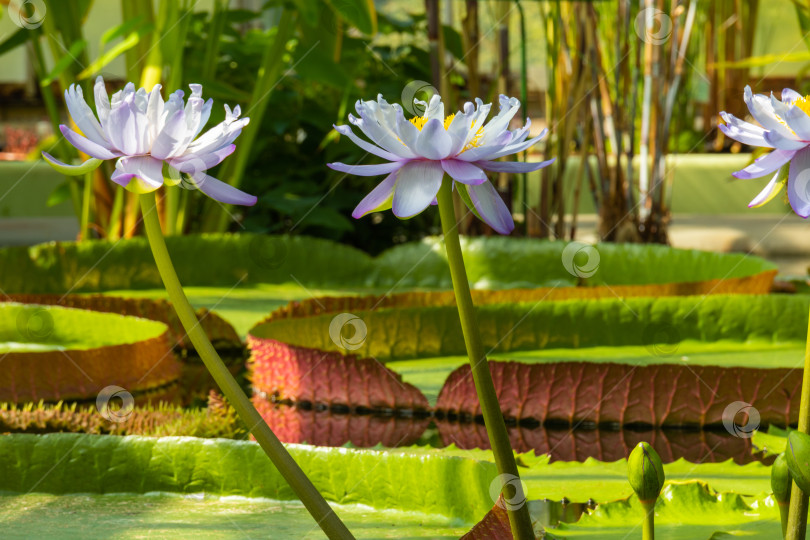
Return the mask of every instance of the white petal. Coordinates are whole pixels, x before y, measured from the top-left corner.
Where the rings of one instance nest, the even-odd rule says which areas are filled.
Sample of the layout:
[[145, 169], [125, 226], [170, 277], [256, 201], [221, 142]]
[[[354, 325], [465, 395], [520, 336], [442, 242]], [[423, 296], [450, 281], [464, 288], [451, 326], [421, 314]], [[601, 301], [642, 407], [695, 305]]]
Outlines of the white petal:
[[782, 92], [782, 101], [785, 103], [792, 103], [796, 100], [802, 97], [799, 93], [793, 90], [788, 88], [784, 88]]
[[402, 167], [405, 162], [401, 161], [400, 161], [381, 164], [365, 165], [349, 165], [337, 162], [335, 163], [328, 163], [327, 166], [337, 171], [360, 176], [376, 176], [390, 173]]
[[492, 156], [502, 151], [511, 141], [512, 134], [508, 131], [503, 131], [498, 139], [497, 137], [489, 146], [478, 146], [464, 151], [455, 156], [455, 158], [465, 161], [471, 161], [488, 160], [492, 158]]
[[767, 142], [775, 148], [785, 150], [798, 150], [806, 147], [808, 143], [797, 139], [794, 137], [786, 137], [776, 131], [766, 131], [763, 136]]
[[736, 178], [743, 179], [759, 178], [775, 171], [780, 168], [794, 156], [795, 151], [777, 149], [764, 156], [760, 157], [753, 163], [741, 170], [733, 173]]
[[470, 127], [472, 123], [472, 114], [462, 113], [460, 112], [455, 115], [447, 129], [447, 132], [451, 139], [452, 143], [449, 151], [449, 155], [456, 155], [463, 149], [470, 133]]
[[418, 214], [428, 207], [437, 195], [443, 178], [444, 172], [439, 162], [431, 161], [413, 161], [408, 163], [398, 171], [392, 204], [393, 213], [399, 218], [408, 218]]
[[138, 193], [147, 193], [155, 190], [163, 185], [163, 177], [162, 172], [163, 162], [148, 156], [129, 156], [120, 158], [116, 164], [116, 169], [110, 179], [129, 190]]
[[387, 209], [391, 207], [394, 189], [396, 182], [397, 172], [395, 171], [389, 175], [379, 184], [365, 197], [361, 201], [352, 213], [352, 217], [357, 219], [371, 212]]
[[[94, 87], [95, 101], [96, 109], [102, 130], [104, 130], [109, 118], [110, 110], [111, 109], [109, 100], [104, 81], [102, 76], [98, 76], [95, 83]], [[105, 130], [104, 137], [107, 138]]]
[[784, 119], [790, 128], [795, 132], [799, 139], [810, 142], [810, 118], [804, 110], [796, 106], [789, 106]]
[[397, 118], [397, 133], [400, 139], [409, 149], [415, 156], [416, 146], [420, 132], [413, 123], [407, 120], [403, 117]]
[[810, 217], [810, 148], [806, 148], [797, 152], [790, 164], [787, 187], [789, 202], [794, 211], [800, 216], [804, 218]]
[[357, 101], [356, 108], [360, 118], [349, 116], [350, 122], [357, 126], [371, 141], [388, 151], [401, 157], [413, 158], [417, 156], [397, 136], [395, 129], [397, 123], [391, 119], [402, 116], [401, 109], [396, 109], [389, 105], [385, 107], [387, 111], [381, 111], [379, 103], [372, 101]]
[[175, 169], [181, 172], [191, 174], [207, 170], [217, 165], [221, 162], [235, 150], [236, 146], [231, 144], [214, 152], [206, 154], [186, 154], [181, 157], [170, 159], [169, 164]]
[[510, 143], [501, 150], [491, 155], [488, 159], [495, 159], [501, 157], [518, 153], [528, 149], [536, 144], [545, 137], [548, 131], [547, 129], [543, 129], [543, 131], [537, 136], [527, 141], [520, 143], [515, 143], [513, 139]]
[[177, 111], [173, 116], [166, 121], [164, 128], [160, 132], [152, 145], [151, 154], [154, 158], [164, 160], [177, 155], [185, 141], [185, 138], [187, 133], [185, 115], [185, 111], [181, 109]]
[[60, 125], [60, 130], [67, 140], [72, 145], [80, 151], [92, 157], [103, 160], [112, 159], [121, 155], [118, 151], [110, 150], [106, 147], [97, 144], [71, 130], [64, 125]]
[[781, 171], [777, 171], [771, 180], [766, 186], [749, 204], [749, 208], [757, 208], [762, 206], [773, 199], [782, 189], [784, 185], [783, 179], [780, 176]]
[[213, 104], [213, 99], [208, 99], [203, 106], [200, 119], [199, 124], [197, 128], [192, 137], [192, 141], [200, 133], [207, 123], [210, 117], [211, 112]]
[[517, 112], [520, 106], [520, 101], [515, 98], [509, 98], [501, 94], [500, 99], [500, 110], [497, 116], [487, 123], [481, 136], [480, 143], [483, 146], [490, 144], [494, 140], [504, 131], [508, 128], [509, 123]]
[[745, 86], [744, 99], [752, 116], [759, 123], [767, 130], [776, 132], [784, 138], [795, 139], [795, 135], [791, 133], [789, 129], [779, 121], [773, 108], [770, 98], [763, 95], [753, 95], [750, 86]]
[[103, 147], [109, 147], [109, 143], [105, 134], [89, 106], [84, 100], [81, 87], [77, 85], [71, 85], [70, 89], [65, 91], [65, 100], [71, 117], [78, 128], [87, 139]]
[[416, 150], [419, 155], [425, 158], [433, 160], [441, 160], [448, 156], [452, 145], [452, 140], [446, 131], [441, 120], [435, 118], [427, 121], [420, 132], [416, 145]]
[[459, 190], [466, 190], [472, 207], [479, 217], [500, 234], [508, 235], [514, 228], [514, 221], [508, 209], [498, 193], [489, 181], [479, 185], [460, 185]]
[[739, 142], [753, 146], [774, 147], [764, 139], [765, 130], [762, 128], [739, 119], [728, 113], [722, 112], [719, 114], [727, 124], [720, 124], [718, 127], [725, 135]]
[[150, 94], [146, 114], [149, 127], [149, 138], [148, 145], [151, 146], [157, 138], [163, 128], [162, 121], [162, 115], [164, 103], [160, 94], [161, 84], [156, 84]]
[[193, 187], [199, 190], [209, 197], [223, 203], [228, 204], [247, 206], [253, 206], [257, 201], [257, 197], [246, 193], [216, 178], [202, 172], [190, 176], [193, 182]]
[[399, 157], [392, 153], [386, 151], [356, 136], [349, 126], [343, 125], [340, 126], [334, 125], [334, 129], [339, 133], [347, 137], [359, 147], [364, 150], [372, 154], [387, 160], [390, 161], [395, 161], [400, 159]]
[[487, 180], [486, 175], [482, 169], [471, 163], [463, 161], [451, 159], [446, 159], [441, 161], [442, 166], [445, 172], [451, 176], [456, 181], [466, 184], [481, 184]]

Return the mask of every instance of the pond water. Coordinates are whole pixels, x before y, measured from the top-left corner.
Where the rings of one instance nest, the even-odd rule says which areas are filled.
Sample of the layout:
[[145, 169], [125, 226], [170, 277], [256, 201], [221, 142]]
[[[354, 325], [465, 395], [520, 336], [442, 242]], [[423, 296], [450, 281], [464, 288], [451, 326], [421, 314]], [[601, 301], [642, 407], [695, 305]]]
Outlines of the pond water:
[[[213, 496], [201, 494], [182, 495], [165, 493], [137, 494], [84, 494], [56, 495], [33, 493], [24, 495], [0, 495], [0, 520], [3, 524], [3, 538], [11, 539], [18, 538], [80, 538], [84, 539], [107, 538], [175, 538], [179, 539], [272, 538], [319, 539], [326, 538], [301, 503], [254, 498]], [[336, 511], [357, 538], [459, 538], [472, 526], [444, 516], [393, 510], [378, 510], [362, 505], [333, 505]]]
[[[649, 430], [627, 429], [572, 428], [512, 425], [507, 428], [513, 448], [520, 453], [533, 451], [537, 454], [549, 454], [552, 461], [582, 461], [592, 458], [602, 461], [614, 461], [626, 458], [638, 442], [645, 441], [654, 446], [665, 463], [683, 459], [695, 463], [711, 463], [731, 460], [739, 464], [763, 460], [762, 456], [754, 453], [750, 438], [736, 437], [723, 430], [677, 429], [653, 429]], [[424, 416], [409, 416], [340, 413], [331, 410], [276, 404], [261, 411], [270, 426], [284, 442], [306, 443], [324, 446], [341, 446], [348, 443], [358, 447], [399, 447], [423, 443], [442, 448], [453, 444], [462, 449], [489, 448], [484, 424], [476, 422], [456, 422]]]

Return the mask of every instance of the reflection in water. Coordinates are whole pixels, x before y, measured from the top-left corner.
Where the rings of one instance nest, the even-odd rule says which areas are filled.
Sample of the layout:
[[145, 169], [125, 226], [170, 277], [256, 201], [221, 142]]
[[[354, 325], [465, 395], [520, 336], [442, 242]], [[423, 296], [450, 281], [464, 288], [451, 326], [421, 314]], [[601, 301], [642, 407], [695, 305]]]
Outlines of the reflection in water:
[[281, 441], [287, 443], [306, 443], [322, 446], [342, 446], [347, 443], [360, 447], [371, 447], [379, 445], [388, 447], [407, 446], [415, 444], [428, 427], [431, 421], [429, 417], [421, 418], [371, 414], [344, 414], [326, 410], [307, 409], [296, 406], [273, 404], [260, 397], [254, 396], [253, 401], [255, 406]]
[[[255, 395], [254, 404], [276, 434], [285, 443], [305, 443], [322, 446], [342, 446], [348, 443], [358, 447], [371, 447], [375, 446], [396, 447], [430, 443], [437, 447], [443, 447], [453, 444], [463, 449], [490, 448], [484, 425], [476, 422], [453, 422], [426, 417], [409, 417], [373, 414], [352, 414], [292, 405], [275, 404]], [[584, 461], [590, 457], [604, 462], [625, 459], [638, 443], [644, 441], [653, 445], [665, 463], [672, 462], [682, 458], [694, 463], [722, 462], [730, 459], [739, 464], [762, 460], [761, 456], [752, 454], [751, 440], [732, 436], [725, 431], [683, 430], [678, 429], [658, 430], [557, 429], [540, 426], [534, 427], [513, 426], [509, 428], [510, 439], [514, 449], [519, 452], [533, 451], [537, 454], [549, 454], [552, 461]], [[435, 429], [425, 433], [434, 421]]]
[[[532, 428], [517, 426], [509, 428], [510, 441], [517, 452], [525, 452], [531, 450], [538, 454], [549, 454], [552, 461], [583, 461], [590, 457], [603, 461], [614, 461], [626, 458], [635, 446], [642, 441], [650, 443], [666, 463], [682, 458], [695, 463], [722, 462], [731, 459], [740, 464], [761, 460], [758, 456], [752, 455], [751, 439], [735, 437], [724, 431], [689, 430], [675, 429], [642, 431], [634, 430], [578, 429], [554, 429], [541, 426]], [[461, 448], [490, 448], [484, 424], [437, 421], [441, 441], [444, 445], [455, 444]]]
[[592, 499], [585, 503], [573, 503], [564, 498], [562, 501], [554, 501], [547, 499], [528, 501], [531, 516], [538, 521], [544, 527], [556, 527], [561, 523], [574, 523], [578, 521], [584, 512], [591, 511], [596, 507], [596, 503]]

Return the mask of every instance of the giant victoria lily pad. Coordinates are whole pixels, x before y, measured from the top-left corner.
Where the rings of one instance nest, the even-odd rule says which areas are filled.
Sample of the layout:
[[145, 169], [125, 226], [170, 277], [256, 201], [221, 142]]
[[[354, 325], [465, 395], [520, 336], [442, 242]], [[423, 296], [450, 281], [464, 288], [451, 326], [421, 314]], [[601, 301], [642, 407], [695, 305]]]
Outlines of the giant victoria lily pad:
[[[802, 366], [806, 328], [804, 323], [810, 300], [804, 296], [725, 296], [649, 298], [480, 305], [478, 319], [502, 407], [507, 418], [542, 422], [644, 424], [658, 426], [721, 425], [726, 407], [736, 401], [751, 403], [760, 413], [762, 422], [786, 425], [797, 421]], [[252, 381], [257, 390], [276, 399], [374, 408], [375, 403], [389, 408], [424, 409], [416, 392], [422, 389], [434, 411], [450, 416], [473, 417], [480, 415], [455, 307], [450, 306], [381, 308], [353, 310], [349, 301], [342, 298], [337, 309], [351, 309], [351, 320], [361, 321], [349, 324], [323, 305], [318, 314], [300, 317], [283, 310], [250, 331]], [[334, 321], [354, 328], [362, 324], [364, 338], [334, 338]], [[391, 389], [381, 401], [368, 393], [383, 387]], [[346, 365], [356, 366], [356, 375], [346, 376]]]
[[[809, 307], [803, 298], [713, 297], [719, 293], [767, 294], [776, 269], [756, 257], [675, 250], [659, 246], [598, 246], [599, 269], [587, 279], [572, 274], [563, 263], [564, 244], [505, 238], [466, 240], [465, 255], [502, 402], [511, 420], [677, 425], [718, 423], [728, 399], [754, 400], [765, 421], [791, 421], [799, 398], [794, 379], [788, 376], [768, 395], [773, 379], [801, 362], [805, 329], [797, 325]], [[285, 440], [338, 445], [346, 438], [356, 444], [408, 445], [416, 442], [427, 423], [436, 418], [439, 440], [467, 447], [481, 446], [481, 427], [471, 422], [464, 431], [455, 418], [479, 415], [465, 368], [466, 361], [441, 243], [434, 239], [397, 247], [377, 257], [322, 240], [244, 235], [208, 235], [168, 239], [169, 248], [193, 303], [219, 311], [242, 335], [275, 306], [314, 295], [365, 295], [351, 298], [319, 298], [291, 304], [251, 331], [253, 400]], [[14, 436], [0, 437], [0, 490], [18, 493], [3, 498], [0, 515], [10, 535], [32, 536], [33, 531], [73, 532], [82, 537], [106, 536], [114, 526], [117, 536], [225, 537], [235, 534], [234, 521], [250, 536], [271, 530], [288, 537], [321, 537], [311, 520], [255, 444], [243, 441], [62, 435]], [[459, 537], [492, 508], [490, 488], [497, 473], [488, 450], [405, 448], [382, 451], [290, 446], [294, 456], [359, 537]], [[97, 293], [160, 298], [165, 294], [145, 240], [61, 244], [0, 250], [0, 286], [11, 293]], [[662, 526], [700, 525], [712, 514], [718, 518], [689, 538], [744, 531], [770, 539], [778, 528], [778, 514], [767, 499], [769, 469], [758, 462], [739, 467], [731, 462], [699, 465], [680, 460], [666, 465], [671, 484], [665, 489], [684, 510]], [[518, 460], [532, 500], [598, 501], [597, 511], [573, 525], [550, 525], [549, 536], [602, 538], [600, 515], [618, 517], [609, 533], [624, 536], [637, 525], [624, 462], [565, 462], [523, 453]], [[595, 455], [582, 447], [620, 449], [597, 454], [612, 460], [630, 443], [603, 434], [555, 456], [563, 460]], [[350, 313], [367, 328], [357, 348], [329, 335], [330, 325], [340, 313]], [[566, 445], [537, 429], [520, 449]], [[726, 394], [713, 395], [705, 386], [722, 385], [732, 366], [743, 374]], [[573, 391], [581, 377], [592, 374], [601, 384]], [[360, 416], [333, 414], [338, 409], [383, 414]], [[688, 294], [701, 296], [660, 299], [638, 297]], [[277, 408], [270, 400], [311, 407]], [[723, 445], [707, 439], [702, 443], [713, 451]], [[538, 520], [552, 502], [535, 508]], [[679, 445], [662, 436], [657, 445]], [[739, 458], [737, 449], [717, 455]], [[403, 423], [409, 432], [405, 439], [397, 431]], [[421, 292], [390, 294], [404, 288]], [[530, 438], [547, 437], [541, 445]]]
[[107, 386], [120, 386], [131, 392], [146, 391], [163, 386], [177, 379], [181, 368], [171, 352], [171, 344], [166, 325], [159, 322], [122, 315], [51, 306], [7, 302], [0, 304], [0, 354], [3, 358], [0, 373], [0, 402], [51, 401], [71, 399], [96, 399], [98, 393]]
[[[268, 529], [295, 538], [322, 538], [280, 475], [254, 442], [184, 437], [158, 438], [52, 434], [0, 436], [0, 486], [4, 535], [18, 537], [68, 533], [85, 538], [108, 537], [113, 528], [117, 537], [127, 538], [147, 534], [185, 538], [221, 538], [238, 534], [264, 534]], [[408, 449], [386, 451], [324, 448], [290, 445], [290, 452], [358, 538], [458, 538], [488, 514], [493, 502], [490, 488], [498, 473], [488, 451]], [[769, 469], [759, 464], [740, 466], [731, 463], [699, 465], [681, 461], [664, 466], [668, 480], [658, 509], [662, 538], [707, 538], [716, 533], [741, 534], [758, 539], [773, 538], [779, 531], [778, 513], [768, 495]], [[637, 527], [641, 514], [625, 478], [626, 462], [548, 463], [545, 458], [522, 454], [518, 459], [538, 528], [545, 526], [549, 538], [621, 538]], [[564, 496], [573, 503], [594, 499], [599, 505], [576, 523], [558, 523], [548, 515], [553, 506], [542, 499], [560, 500]], [[492, 534], [478, 538], [499, 538]]]

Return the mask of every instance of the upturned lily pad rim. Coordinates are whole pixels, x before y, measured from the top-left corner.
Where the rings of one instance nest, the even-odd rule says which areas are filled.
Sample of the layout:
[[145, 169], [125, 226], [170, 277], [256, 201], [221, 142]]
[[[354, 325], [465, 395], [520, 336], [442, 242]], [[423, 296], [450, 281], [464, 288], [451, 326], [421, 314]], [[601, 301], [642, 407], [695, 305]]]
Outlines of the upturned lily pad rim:
[[[66, 351], [80, 351], [109, 346], [133, 344], [158, 337], [167, 332], [167, 326], [160, 322], [138, 317], [81, 309], [51, 305], [10, 302], [0, 302], [0, 353], [12, 352], [4, 346], [9, 342], [37, 345], [50, 345]], [[23, 349], [17, 348], [13, 352], [27, 352]]]
[[[357, 249], [326, 240], [302, 236], [275, 236], [241, 233], [237, 234], [206, 234], [167, 238], [167, 244], [184, 286], [232, 286], [238, 282], [246, 286], [259, 283], [301, 283], [308, 287], [359, 289], [389, 288], [446, 290], [452, 288], [440, 238], [432, 237], [419, 242], [396, 246], [374, 258]], [[464, 239], [463, 244], [472, 286], [479, 289], [497, 289], [619, 285], [638, 286], [655, 284], [694, 283], [716, 280], [705, 292], [759, 275], [761, 283], [755, 287], [744, 281], [734, 286], [733, 292], [767, 292], [776, 270], [775, 265], [763, 259], [739, 254], [721, 254], [651, 245], [619, 244], [600, 244], [596, 246], [600, 260], [592, 276], [567, 263], [566, 243], [532, 239], [482, 237]], [[0, 286], [8, 293], [29, 293], [100, 292], [115, 290], [158, 288], [162, 286], [145, 239], [141, 237], [114, 242], [99, 240], [42, 244], [30, 247], [11, 247], [0, 249]]]

